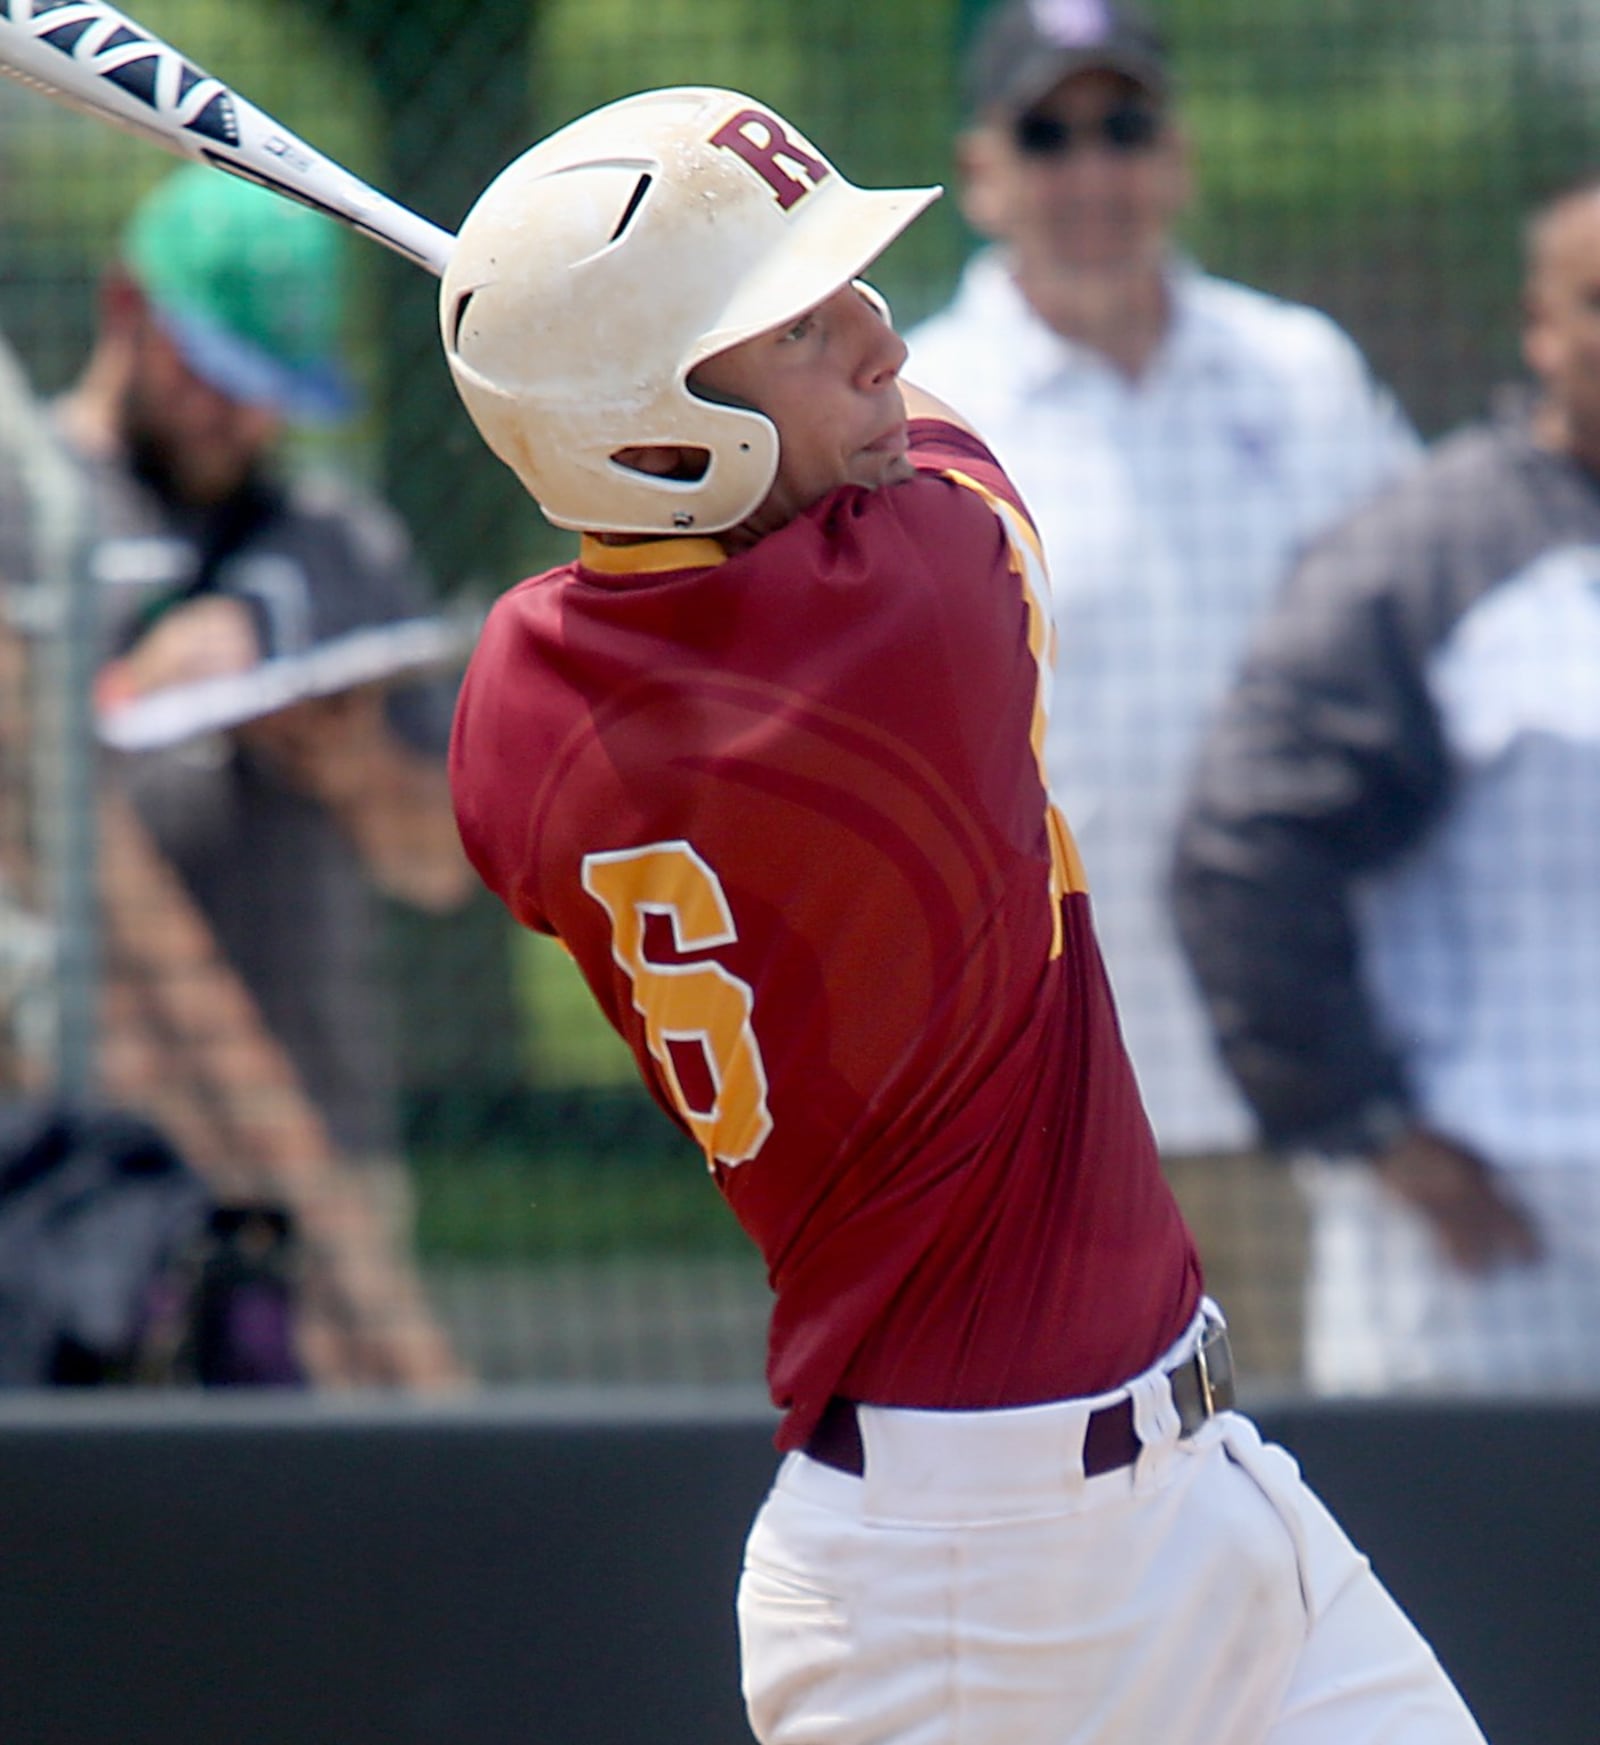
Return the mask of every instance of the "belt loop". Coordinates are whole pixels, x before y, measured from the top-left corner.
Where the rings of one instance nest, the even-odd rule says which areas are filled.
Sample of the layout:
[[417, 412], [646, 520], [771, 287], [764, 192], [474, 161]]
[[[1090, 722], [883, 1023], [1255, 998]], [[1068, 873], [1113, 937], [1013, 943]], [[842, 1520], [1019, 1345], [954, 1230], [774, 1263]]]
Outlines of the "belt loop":
[[1136, 1484], [1153, 1477], [1163, 1470], [1175, 1453], [1182, 1431], [1181, 1418], [1165, 1372], [1157, 1371], [1138, 1377], [1129, 1387], [1135, 1436], [1139, 1446], [1134, 1475]]

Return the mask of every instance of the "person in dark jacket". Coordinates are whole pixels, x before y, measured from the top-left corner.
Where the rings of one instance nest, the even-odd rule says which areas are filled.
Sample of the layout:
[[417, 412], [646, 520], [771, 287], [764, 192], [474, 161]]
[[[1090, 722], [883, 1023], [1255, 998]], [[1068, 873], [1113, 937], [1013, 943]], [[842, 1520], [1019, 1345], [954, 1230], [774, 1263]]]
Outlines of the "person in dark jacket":
[[1600, 175], [1544, 202], [1527, 224], [1524, 347], [1535, 390], [1439, 446], [1426, 463], [1311, 549], [1268, 619], [1200, 755], [1179, 837], [1175, 870], [1177, 919], [1225, 1056], [1275, 1150], [1294, 1158], [1310, 1199], [1307, 1379], [1322, 1392], [1600, 1387], [1600, 806]]

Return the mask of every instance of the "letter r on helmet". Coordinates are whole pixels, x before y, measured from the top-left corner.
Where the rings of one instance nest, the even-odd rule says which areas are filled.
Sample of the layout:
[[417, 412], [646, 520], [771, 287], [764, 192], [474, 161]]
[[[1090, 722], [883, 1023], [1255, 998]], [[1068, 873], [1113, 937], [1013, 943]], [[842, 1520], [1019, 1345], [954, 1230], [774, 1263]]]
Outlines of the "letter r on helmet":
[[742, 110], [726, 122], [711, 137], [711, 144], [733, 151], [766, 182], [785, 212], [832, 173], [829, 163], [789, 137], [782, 123], [769, 113], [753, 107]]

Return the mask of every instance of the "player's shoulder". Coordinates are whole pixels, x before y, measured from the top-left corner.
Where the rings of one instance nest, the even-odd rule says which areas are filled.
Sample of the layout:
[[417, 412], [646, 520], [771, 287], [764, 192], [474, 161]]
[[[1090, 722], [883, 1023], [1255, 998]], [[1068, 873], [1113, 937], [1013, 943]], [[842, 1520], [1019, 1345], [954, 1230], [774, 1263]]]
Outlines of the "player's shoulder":
[[820, 581], [864, 576], [900, 578], [915, 587], [918, 577], [970, 570], [977, 575], [1007, 561], [1007, 549], [1038, 543], [1019, 494], [984, 441], [970, 430], [936, 417], [918, 416], [909, 424], [914, 477], [872, 490], [847, 487], [819, 503], [809, 520], [817, 545], [812, 566]]
[[958, 513], [970, 512], [968, 505], [975, 500], [989, 512], [1011, 519], [1001, 505], [1027, 519], [1021, 496], [993, 450], [977, 431], [936, 416], [920, 416], [911, 421], [912, 457], [920, 477], [954, 487], [957, 494], [951, 501]]
[[485, 634], [491, 627], [499, 634], [509, 633], [518, 620], [525, 619], [529, 612], [578, 579], [583, 572], [583, 566], [575, 559], [521, 578], [502, 589], [490, 603], [485, 619]]

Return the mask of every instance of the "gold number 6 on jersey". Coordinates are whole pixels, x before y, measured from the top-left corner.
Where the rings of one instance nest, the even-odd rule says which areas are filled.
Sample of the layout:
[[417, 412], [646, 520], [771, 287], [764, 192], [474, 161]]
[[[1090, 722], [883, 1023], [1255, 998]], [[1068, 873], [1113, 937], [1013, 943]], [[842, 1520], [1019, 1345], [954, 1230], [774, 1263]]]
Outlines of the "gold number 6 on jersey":
[[[662, 1071], [673, 1100], [711, 1163], [737, 1165], [755, 1157], [771, 1131], [766, 1074], [752, 1026], [753, 990], [714, 960], [666, 964], [646, 957], [646, 925], [649, 915], [663, 916], [671, 926], [676, 952], [689, 953], [731, 944], [738, 936], [719, 878], [687, 842], [671, 841], [632, 849], [589, 854], [582, 863], [583, 888], [606, 909], [611, 924], [613, 957], [632, 982], [632, 1002], [644, 1021], [648, 1048]], [[673, 1044], [699, 1047], [715, 1090], [709, 1109], [693, 1107], [673, 1057]]]

